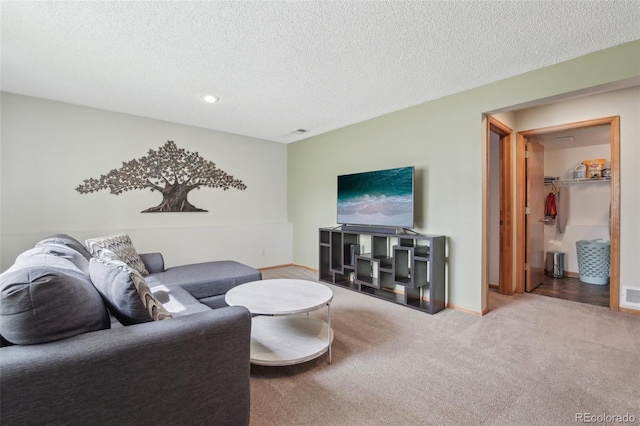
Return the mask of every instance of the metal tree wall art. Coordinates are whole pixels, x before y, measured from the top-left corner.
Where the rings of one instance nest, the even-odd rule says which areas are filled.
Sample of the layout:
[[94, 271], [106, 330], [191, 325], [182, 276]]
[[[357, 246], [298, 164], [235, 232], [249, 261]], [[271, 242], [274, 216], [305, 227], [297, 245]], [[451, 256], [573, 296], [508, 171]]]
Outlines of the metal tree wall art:
[[112, 194], [118, 195], [126, 191], [149, 188], [152, 192], [157, 191], [163, 195], [162, 201], [158, 206], [150, 208], [142, 212], [206, 212], [189, 203], [187, 196], [190, 191], [203, 187], [220, 188], [226, 191], [230, 188], [242, 190], [246, 189], [246, 184], [221, 170], [212, 162], [202, 158], [197, 152], [193, 153], [177, 147], [173, 140], [155, 150], [149, 150], [146, 156], [126, 162], [118, 169], [113, 169], [107, 175], [102, 175], [97, 179], [93, 178], [85, 179], [83, 183], [75, 189], [82, 194], [90, 193], [108, 188]]

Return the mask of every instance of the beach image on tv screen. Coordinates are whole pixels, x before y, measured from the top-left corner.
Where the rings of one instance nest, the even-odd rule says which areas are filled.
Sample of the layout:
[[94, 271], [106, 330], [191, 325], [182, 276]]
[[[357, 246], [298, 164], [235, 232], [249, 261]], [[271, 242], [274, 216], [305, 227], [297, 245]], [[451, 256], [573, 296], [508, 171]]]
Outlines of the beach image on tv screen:
[[338, 206], [337, 222], [341, 224], [376, 225], [380, 226], [413, 227], [413, 167], [391, 169], [338, 176]]

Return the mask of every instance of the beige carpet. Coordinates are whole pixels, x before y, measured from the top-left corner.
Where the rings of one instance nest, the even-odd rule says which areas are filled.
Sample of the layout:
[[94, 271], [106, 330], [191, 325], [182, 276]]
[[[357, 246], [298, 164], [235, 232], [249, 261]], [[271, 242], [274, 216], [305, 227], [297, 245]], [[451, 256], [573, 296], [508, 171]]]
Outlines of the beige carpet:
[[[606, 308], [529, 294], [507, 297], [493, 292], [490, 296], [490, 314], [480, 317], [448, 309], [433, 316], [341, 288], [329, 285], [335, 293], [332, 308], [332, 324], [335, 335], [333, 346], [333, 363], [328, 365], [326, 356], [297, 366], [281, 367], [251, 366], [251, 425], [549, 425], [576, 424], [576, 414], [605, 415], [633, 415], [640, 425], [640, 317], [613, 312]], [[315, 279], [315, 274], [299, 268], [288, 267], [263, 272], [265, 279], [282, 277]]]

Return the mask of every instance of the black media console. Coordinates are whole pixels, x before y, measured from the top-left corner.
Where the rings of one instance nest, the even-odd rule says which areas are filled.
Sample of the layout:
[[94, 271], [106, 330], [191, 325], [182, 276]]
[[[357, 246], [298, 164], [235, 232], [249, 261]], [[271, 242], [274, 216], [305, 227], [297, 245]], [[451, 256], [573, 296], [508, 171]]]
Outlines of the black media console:
[[433, 314], [445, 308], [445, 236], [439, 236], [408, 233], [397, 234], [381, 233], [330, 228], [320, 228], [319, 233], [320, 242], [319, 251], [319, 280], [333, 284], [426, 312]]

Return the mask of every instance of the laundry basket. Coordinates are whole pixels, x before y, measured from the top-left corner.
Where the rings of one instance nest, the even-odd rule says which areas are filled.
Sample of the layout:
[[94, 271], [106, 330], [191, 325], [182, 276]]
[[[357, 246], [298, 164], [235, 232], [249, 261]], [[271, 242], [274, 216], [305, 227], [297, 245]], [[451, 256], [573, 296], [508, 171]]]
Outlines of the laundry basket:
[[590, 284], [605, 285], [608, 283], [610, 264], [610, 242], [603, 242], [599, 239], [595, 240], [581, 240], [576, 242], [578, 266], [580, 275], [580, 281]]

